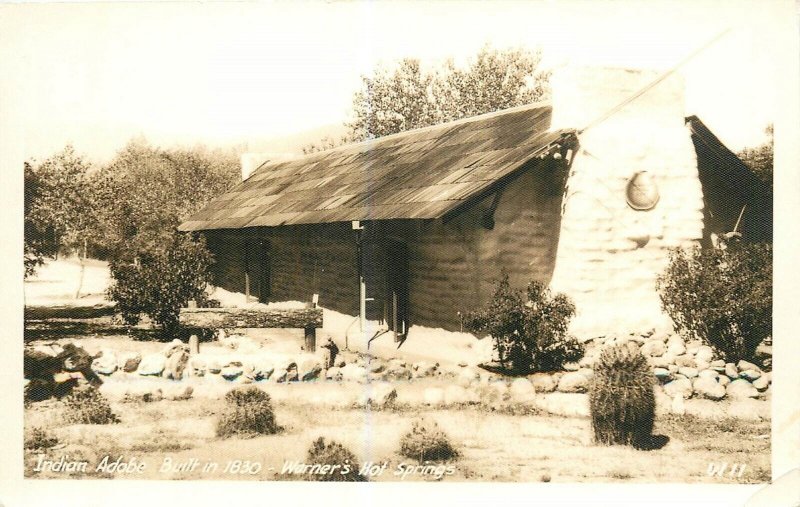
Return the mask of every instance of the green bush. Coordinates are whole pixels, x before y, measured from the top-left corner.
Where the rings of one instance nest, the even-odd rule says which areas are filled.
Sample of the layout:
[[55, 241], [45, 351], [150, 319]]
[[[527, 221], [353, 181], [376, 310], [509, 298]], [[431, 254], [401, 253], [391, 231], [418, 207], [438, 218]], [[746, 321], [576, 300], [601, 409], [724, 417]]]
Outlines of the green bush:
[[752, 359], [759, 344], [772, 333], [772, 246], [766, 243], [749, 244], [738, 241], [729, 241], [721, 246], [707, 249], [677, 249], [671, 253], [670, 262], [666, 270], [656, 281], [664, 311], [672, 318], [679, 332], [693, 338], [699, 339], [716, 350], [729, 362]]
[[643, 448], [649, 445], [655, 417], [655, 401], [654, 392], [655, 378], [646, 360], [637, 347], [621, 344], [604, 349], [594, 365], [594, 373], [590, 386], [590, 409], [595, 440], [599, 443], [608, 445], [615, 444], [632, 445], [638, 448]]
[[233, 389], [226, 394], [225, 398], [227, 411], [221, 415], [217, 423], [216, 432], [217, 436], [225, 438], [232, 436], [251, 437], [266, 434], [274, 434], [278, 432], [279, 428], [276, 423], [270, 397], [267, 393], [255, 386]]
[[429, 461], [446, 461], [457, 457], [458, 453], [451, 443], [449, 438], [438, 426], [435, 421], [423, 419], [414, 422], [411, 431], [407, 433], [401, 438], [400, 445], [400, 454], [409, 458], [415, 459], [420, 462]]
[[466, 314], [465, 327], [471, 331], [491, 335], [501, 365], [515, 374], [525, 374], [535, 371], [549, 371], [560, 369], [564, 363], [577, 361], [584, 355], [584, 347], [572, 337], [567, 335], [568, 325], [575, 312], [575, 305], [565, 294], [552, 294], [544, 284], [534, 281], [529, 284], [525, 300], [521, 291], [511, 289], [507, 275], [503, 275], [502, 279], [498, 282], [492, 300], [486, 308]]
[[65, 410], [64, 417], [65, 422], [69, 424], [112, 424], [120, 422], [119, 418], [113, 412], [106, 398], [96, 388], [85, 388], [87, 389], [75, 390], [68, 396], [64, 398]]
[[34, 427], [28, 432], [26, 432], [24, 440], [24, 449], [31, 450], [41, 450], [53, 447], [58, 444], [58, 439], [53, 436], [43, 428], [38, 427]]
[[134, 325], [138, 323], [142, 314], [146, 315], [155, 323], [160, 326], [165, 336], [170, 337], [176, 333], [180, 308], [185, 307], [189, 300], [195, 300], [200, 307], [206, 303], [207, 297], [204, 291], [211, 278], [209, 269], [213, 258], [205, 246], [203, 239], [195, 240], [186, 235], [176, 234], [166, 246], [139, 252], [130, 259], [114, 259], [110, 264], [112, 283], [108, 290], [109, 298], [116, 302], [119, 311], [127, 325]]
[[307, 464], [336, 467], [333, 473], [309, 473], [304, 476], [305, 480], [331, 482], [360, 482], [368, 480], [359, 474], [360, 466], [354, 454], [338, 442], [333, 441], [326, 443], [324, 438], [320, 437], [314, 441], [309, 449], [307, 457]]

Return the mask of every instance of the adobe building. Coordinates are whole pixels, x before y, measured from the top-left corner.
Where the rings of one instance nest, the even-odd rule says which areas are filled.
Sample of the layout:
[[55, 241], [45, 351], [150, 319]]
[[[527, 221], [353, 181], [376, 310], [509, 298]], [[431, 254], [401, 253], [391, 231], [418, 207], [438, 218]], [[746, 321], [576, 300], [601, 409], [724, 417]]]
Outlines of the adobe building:
[[215, 283], [227, 290], [251, 294], [263, 301], [307, 300], [318, 293], [320, 306], [355, 316], [363, 309], [367, 318], [382, 320], [401, 333], [416, 324], [459, 331], [462, 314], [486, 304], [503, 269], [515, 288], [537, 279], [574, 298], [580, 323], [622, 331], [639, 329], [662, 317], [654, 280], [666, 265], [670, 248], [708, 243], [712, 235], [737, 230], [749, 241], [771, 241], [772, 217], [771, 192], [696, 117], [685, 117], [683, 81], [675, 74], [663, 79], [657, 72], [596, 68], [571, 71], [554, 77], [552, 103], [533, 104], [345, 146], [293, 159], [262, 162], [248, 177], [179, 226], [181, 231], [202, 231], [215, 258]]

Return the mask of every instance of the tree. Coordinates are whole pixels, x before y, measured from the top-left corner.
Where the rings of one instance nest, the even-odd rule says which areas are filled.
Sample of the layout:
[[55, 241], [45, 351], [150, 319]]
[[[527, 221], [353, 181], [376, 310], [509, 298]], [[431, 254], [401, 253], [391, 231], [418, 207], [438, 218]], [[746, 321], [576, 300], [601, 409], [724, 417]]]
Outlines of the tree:
[[35, 166], [26, 163], [26, 184], [30, 184], [30, 191], [26, 193], [26, 217], [30, 224], [30, 236], [40, 235], [39, 244], [48, 243], [50, 252], [54, 254], [63, 249], [78, 252], [81, 263], [81, 273], [75, 297], [79, 297], [83, 279], [84, 263], [91, 234], [96, 228], [95, 202], [89, 174], [92, 165], [73, 150], [72, 145], [67, 145], [62, 151]]
[[759, 146], [752, 148], [746, 148], [738, 153], [739, 158], [764, 182], [771, 188], [773, 187], [773, 170], [774, 148], [774, 132], [773, 125], [770, 125], [764, 130], [768, 137], [768, 141]]
[[24, 257], [25, 277], [33, 275], [37, 267], [43, 264], [45, 257], [55, 255], [58, 248], [57, 242], [46, 226], [38, 221], [32, 211], [36, 202], [40, 199], [41, 189], [41, 183], [40, 178], [30, 163], [24, 162]]
[[393, 71], [382, 67], [377, 69], [373, 76], [362, 76], [362, 88], [354, 94], [353, 119], [348, 125], [348, 141], [358, 141], [380, 137], [404, 131], [500, 110], [541, 100], [548, 96], [549, 73], [539, 70], [541, 53], [520, 49], [497, 50], [485, 46], [465, 68], [460, 68], [450, 59], [437, 72], [424, 72], [417, 59], [403, 59]]

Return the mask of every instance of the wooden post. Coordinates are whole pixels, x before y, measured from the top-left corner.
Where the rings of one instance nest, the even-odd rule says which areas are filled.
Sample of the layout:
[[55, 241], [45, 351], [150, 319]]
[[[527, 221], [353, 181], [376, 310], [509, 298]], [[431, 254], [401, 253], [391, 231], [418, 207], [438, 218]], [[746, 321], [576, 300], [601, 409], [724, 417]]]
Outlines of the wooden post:
[[398, 322], [398, 303], [397, 292], [393, 290], [392, 295], [392, 326], [394, 341], [399, 343]]
[[199, 354], [199, 339], [197, 335], [193, 334], [192, 334], [189, 339], [189, 350], [191, 355]]
[[316, 328], [312, 327], [307, 327], [304, 329], [305, 339], [305, 348], [306, 352], [311, 352], [311, 353], [315, 352], [316, 346]]

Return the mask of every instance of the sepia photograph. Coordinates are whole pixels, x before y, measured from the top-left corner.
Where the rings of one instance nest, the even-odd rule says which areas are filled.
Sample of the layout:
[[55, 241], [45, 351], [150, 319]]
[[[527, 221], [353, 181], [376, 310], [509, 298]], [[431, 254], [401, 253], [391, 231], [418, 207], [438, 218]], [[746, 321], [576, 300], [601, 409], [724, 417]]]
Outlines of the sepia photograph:
[[286, 482], [396, 483], [392, 492], [435, 483], [472, 483], [749, 486], [733, 506], [787, 472], [797, 441], [779, 442], [797, 429], [796, 377], [781, 377], [800, 351], [788, 348], [797, 322], [773, 317], [773, 306], [797, 304], [773, 286], [773, 263], [792, 261], [776, 227], [796, 212], [777, 205], [781, 188], [796, 188], [797, 167], [779, 154], [796, 144], [796, 121], [783, 97], [796, 92], [797, 16], [794, 2], [430, 1], [49, 3], [0, 6], [3, 113], [13, 131], [14, 164], [2, 169], [19, 183], [19, 252], [6, 259], [19, 286], [20, 335], [6, 337], [18, 374], [8, 377], [20, 430], [14, 456], [26, 489], [58, 480], [203, 482], [252, 481], [265, 491]]

